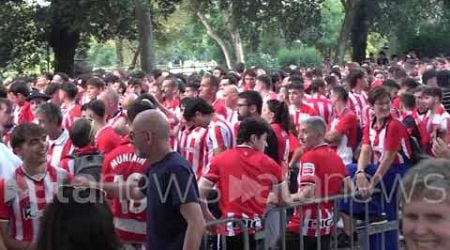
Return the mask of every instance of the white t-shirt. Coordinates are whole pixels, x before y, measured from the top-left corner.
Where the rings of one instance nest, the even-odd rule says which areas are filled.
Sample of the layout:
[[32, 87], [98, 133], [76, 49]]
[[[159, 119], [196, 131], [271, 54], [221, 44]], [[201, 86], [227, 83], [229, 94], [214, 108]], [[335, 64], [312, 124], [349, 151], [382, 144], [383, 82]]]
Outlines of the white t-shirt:
[[16, 169], [22, 165], [22, 160], [13, 153], [4, 143], [0, 143], [0, 178], [3, 178], [8, 179], [12, 177]]

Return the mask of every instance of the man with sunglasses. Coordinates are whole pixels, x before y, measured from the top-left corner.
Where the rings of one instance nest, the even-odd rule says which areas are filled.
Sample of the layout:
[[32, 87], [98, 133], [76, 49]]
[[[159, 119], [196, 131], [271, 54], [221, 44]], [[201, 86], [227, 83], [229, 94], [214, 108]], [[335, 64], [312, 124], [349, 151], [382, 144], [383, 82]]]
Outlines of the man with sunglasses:
[[8, 249], [32, 249], [38, 236], [41, 217], [43, 211], [48, 203], [50, 203], [58, 186], [66, 182], [71, 180], [71, 175], [63, 169], [50, 166], [47, 162], [47, 152], [48, 148], [47, 137], [45, 129], [35, 124], [22, 124], [15, 128], [12, 135], [11, 145], [15, 153], [22, 159], [23, 163], [21, 167], [17, 168], [11, 179], [0, 182], [0, 189], [3, 195], [0, 201], [0, 229], [5, 240], [6, 245]]

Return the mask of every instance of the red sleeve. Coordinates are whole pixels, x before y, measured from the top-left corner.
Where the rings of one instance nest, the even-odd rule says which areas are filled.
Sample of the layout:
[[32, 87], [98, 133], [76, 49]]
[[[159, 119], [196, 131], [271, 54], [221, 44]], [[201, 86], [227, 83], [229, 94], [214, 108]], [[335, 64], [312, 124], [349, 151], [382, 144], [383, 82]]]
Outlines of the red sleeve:
[[201, 176], [203, 177], [214, 183], [216, 183], [219, 181], [220, 173], [220, 163], [217, 161], [220, 161], [221, 157], [217, 157], [213, 158], [206, 168], [207, 168], [207, 172]]
[[319, 115], [317, 111], [313, 108], [310, 108], [310, 112], [309, 112], [311, 116], [318, 116]]
[[335, 129], [338, 133], [343, 134], [345, 134], [356, 124], [357, 120], [355, 115], [350, 114], [346, 114], [340, 119]]
[[6, 193], [7, 189], [5, 187], [5, 181], [6, 180], [2, 179], [0, 181], [0, 196], [1, 194], [0, 203], [0, 220], [9, 220], [10, 218], [10, 210], [8, 204], [7, 205], [8, 201], [7, 199], [8, 195]]
[[282, 183], [283, 181], [283, 177], [282, 168], [274, 161], [270, 158], [268, 156], [264, 155], [264, 156], [268, 158], [267, 162], [270, 164], [270, 168], [273, 176], [276, 178], [277, 182], [276, 184]]
[[222, 115], [224, 119], [225, 118], [227, 117], [227, 111], [225, 106], [221, 105], [217, 105], [215, 108], [215, 112], [218, 114]]
[[312, 154], [308, 153], [306, 153], [301, 157], [300, 166], [300, 170], [298, 180], [299, 180], [299, 184], [303, 184], [307, 183], [314, 184], [316, 183], [316, 179], [315, 177], [316, 173], [316, 169], [317, 163]]
[[364, 127], [363, 132], [362, 144], [365, 145], [370, 145], [370, 124], [368, 124]]
[[398, 121], [396, 120], [392, 120], [388, 125], [387, 129], [385, 142], [384, 149], [390, 151], [399, 151], [401, 148], [401, 142], [405, 135], [405, 129], [403, 125]]

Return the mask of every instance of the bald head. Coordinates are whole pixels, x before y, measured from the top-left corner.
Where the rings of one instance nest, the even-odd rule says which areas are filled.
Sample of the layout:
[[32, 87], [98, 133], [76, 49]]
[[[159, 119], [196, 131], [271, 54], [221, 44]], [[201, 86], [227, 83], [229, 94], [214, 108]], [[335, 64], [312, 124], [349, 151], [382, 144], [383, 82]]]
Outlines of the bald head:
[[150, 131], [154, 137], [158, 140], [163, 140], [168, 141], [170, 133], [170, 129], [169, 124], [167, 119], [161, 111], [155, 110], [148, 110], [142, 112], [138, 114], [134, 120], [133, 125], [133, 130], [140, 131]]
[[125, 109], [127, 109], [131, 107], [131, 106], [138, 97], [136, 94], [132, 93], [131, 94], [127, 94], [124, 98], [122, 102], [122, 107]]
[[239, 94], [239, 90], [237, 86], [235, 85], [228, 85], [224, 87], [224, 91], [222, 92], [229, 94], [234, 94], [238, 95]]
[[223, 98], [227, 107], [233, 109], [233, 110], [236, 108], [238, 99], [239, 99], [239, 91], [237, 86], [235, 85], [229, 85], [225, 86], [222, 94], [223, 96]]
[[107, 89], [101, 93], [98, 98], [103, 101], [111, 102], [117, 104], [118, 104], [119, 100], [119, 96], [117, 92], [111, 89]]

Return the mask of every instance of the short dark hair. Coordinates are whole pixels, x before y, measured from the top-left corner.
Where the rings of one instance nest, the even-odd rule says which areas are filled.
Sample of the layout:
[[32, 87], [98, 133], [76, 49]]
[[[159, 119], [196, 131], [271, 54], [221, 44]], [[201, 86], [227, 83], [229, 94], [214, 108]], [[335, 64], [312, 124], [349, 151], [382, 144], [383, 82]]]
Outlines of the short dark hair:
[[36, 136], [45, 135], [46, 133], [45, 129], [39, 125], [32, 123], [26, 123], [19, 125], [13, 129], [12, 135], [11, 138], [11, 146], [13, 149], [19, 147], [25, 143], [26, 139], [30, 137], [31, 136]]
[[442, 100], [442, 90], [438, 87], [428, 87], [424, 89], [423, 94], [425, 96], [439, 97], [439, 100]]
[[61, 85], [58, 83], [52, 82], [54, 83], [50, 83], [45, 89], [44, 92], [47, 96], [51, 96], [53, 95], [61, 89]]
[[329, 75], [325, 77], [324, 80], [325, 80], [327, 85], [336, 86], [338, 83], [338, 78], [336, 76], [332, 75]]
[[142, 98], [144, 99], [135, 100], [130, 106], [127, 110], [127, 116], [130, 123], [132, 123], [137, 115], [142, 112], [146, 110], [156, 109], [154, 103], [149, 100], [150, 99], [146, 99]]
[[256, 78], [257, 76], [256, 72], [254, 70], [250, 69], [249, 69], [244, 72], [244, 76], [247, 76], [248, 75]]
[[15, 80], [11, 85], [9, 89], [9, 92], [12, 92], [14, 95], [21, 94], [25, 97], [27, 97], [30, 93], [31, 90], [26, 82], [22, 80]]
[[397, 82], [391, 79], [386, 79], [385, 81], [384, 79], [382, 86], [386, 88], [393, 89], [395, 89], [399, 90], [400, 88], [400, 87], [397, 83]]
[[105, 117], [105, 105], [102, 101], [98, 100], [94, 100], [86, 104], [86, 110], [90, 110], [97, 116], [103, 118]]
[[288, 85], [288, 89], [291, 90], [297, 90], [304, 91], [304, 87], [303, 83], [299, 82], [292, 82], [292, 83]]
[[68, 82], [66, 82], [61, 85], [61, 90], [64, 91], [69, 98], [70, 99], [72, 100], [75, 99], [78, 93], [78, 89], [76, 85], [72, 83]]
[[259, 92], [252, 90], [247, 90], [249, 91], [244, 91], [240, 93], [239, 94], [239, 98], [245, 99], [248, 105], [250, 106], [255, 105], [256, 109], [258, 114], [261, 114], [262, 110], [263, 100]]
[[442, 70], [437, 73], [437, 82], [438, 86], [443, 87], [449, 87], [450, 85], [450, 70]]
[[196, 112], [199, 112], [205, 115], [211, 114], [214, 113], [214, 108], [202, 98], [193, 98], [186, 102], [186, 104], [183, 116], [187, 121], [189, 121], [195, 116]]
[[342, 86], [335, 86], [332, 90], [334, 94], [338, 95], [341, 100], [346, 103], [348, 102], [349, 94], [347, 90]]
[[237, 85], [238, 81], [236, 77], [231, 73], [229, 73], [225, 75], [222, 79], [226, 79], [230, 81], [228, 82], [233, 85]]
[[219, 88], [220, 81], [221, 80], [213, 75], [206, 75], [202, 77], [204, 78], [202, 79], [209, 79], [209, 82], [210, 86], [217, 88]]
[[105, 87], [105, 83], [101, 78], [97, 77], [93, 77], [89, 78], [86, 82], [86, 86], [94, 86], [95, 88], [102, 89]]
[[199, 89], [199, 85], [193, 82], [189, 82], [191, 83], [187, 83], [185, 86], [185, 90], [187, 88], [191, 88], [195, 91], [198, 91]]
[[245, 69], [245, 64], [241, 62], [239, 62], [236, 66], [236, 68], [235, 66], [237, 72], [239, 73], [243, 73]]
[[361, 68], [357, 68], [352, 70], [351, 70], [349, 74], [348, 79], [349, 87], [352, 89], [356, 86], [357, 82], [357, 80], [363, 78], [365, 74], [365, 73]]
[[64, 81], [68, 81], [69, 79], [69, 75], [65, 73], [61, 72], [58, 72], [53, 75], [59, 75]]
[[437, 73], [436, 70], [432, 69], [425, 71], [422, 75], [422, 82], [423, 84], [427, 84], [427, 81], [435, 77], [437, 77]]
[[74, 146], [78, 148], [82, 148], [88, 145], [92, 142], [93, 138], [93, 133], [92, 122], [89, 120], [84, 118], [80, 118], [76, 120], [75, 121], [72, 125], [69, 132], [70, 138]]
[[414, 89], [418, 87], [419, 85], [419, 84], [415, 79], [411, 78], [406, 78], [406, 79], [402, 81], [401, 85], [402, 87], [407, 89], [409, 91]]
[[320, 89], [321, 88], [325, 88], [326, 86], [326, 82], [322, 79], [314, 79], [311, 84], [310, 89], [312, 93], [318, 93]]
[[381, 86], [371, 89], [368, 95], [368, 100], [371, 105], [374, 105], [376, 101], [382, 99], [386, 98], [390, 98], [390, 95], [386, 88], [382, 86]]
[[400, 98], [401, 102], [404, 107], [408, 109], [414, 109], [416, 106], [416, 99], [414, 95], [410, 93], [406, 92], [400, 96]]
[[223, 76], [227, 73], [226, 72], [222, 67], [218, 66], [217, 66], [212, 70], [219, 70], [221, 72], [221, 76]]
[[267, 122], [262, 119], [258, 118], [247, 118], [242, 121], [241, 122], [238, 129], [237, 139], [237, 143], [240, 144], [247, 142], [250, 140], [251, 135], [255, 135], [259, 138], [264, 134], [269, 134], [271, 130], [270, 126]]
[[263, 83], [267, 89], [271, 90], [272, 88], [272, 80], [270, 76], [266, 75], [261, 75], [256, 78], [256, 80], [257, 80]]
[[37, 111], [37, 115], [38, 114], [44, 115], [49, 121], [52, 121], [57, 122], [58, 126], [62, 124], [63, 116], [61, 110], [61, 108], [57, 105], [53, 103], [49, 102], [48, 102], [40, 105]]

